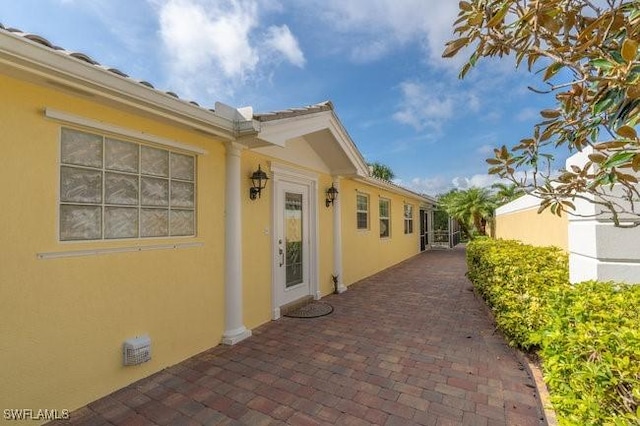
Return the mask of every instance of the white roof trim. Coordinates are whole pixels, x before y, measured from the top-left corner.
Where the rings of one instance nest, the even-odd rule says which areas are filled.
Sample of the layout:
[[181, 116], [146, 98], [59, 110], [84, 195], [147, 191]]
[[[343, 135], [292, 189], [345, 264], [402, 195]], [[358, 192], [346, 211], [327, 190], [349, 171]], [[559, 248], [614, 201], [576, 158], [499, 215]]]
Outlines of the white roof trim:
[[[106, 99], [153, 115], [165, 119], [229, 140], [244, 134], [257, 134], [256, 125], [246, 125], [244, 121], [241, 127], [234, 121], [160, 91], [145, 86], [132, 79], [118, 75], [98, 66], [77, 59], [62, 51], [57, 51], [21, 36], [5, 31], [0, 31], [0, 65], [30, 75], [94, 96], [99, 99]], [[253, 123], [249, 120], [246, 124]]]
[[421, 201], [428, 204], [434, 205], [438, 202], [435, 199], [427, 195], [419, 194], [408, 189], [402, 187], [391, 182], [386, 181], [373, 177], [358, 177], [354, 180], [373, 186], [399, 194], [401, 194]]
[[[334, 111], [330, 111], [323, 111], [260, 122], [260, 131], [257, 137], [258, 139], [278, 146], [285, 147], [287, 141], [292, 139], [323, 130], [328, 129], [356, 171], [356, 175], [366, 176], [368, 173], [368, 168], [364, 159], [350, 137]], [[346, 173], [353, 174], [353, 170]]]

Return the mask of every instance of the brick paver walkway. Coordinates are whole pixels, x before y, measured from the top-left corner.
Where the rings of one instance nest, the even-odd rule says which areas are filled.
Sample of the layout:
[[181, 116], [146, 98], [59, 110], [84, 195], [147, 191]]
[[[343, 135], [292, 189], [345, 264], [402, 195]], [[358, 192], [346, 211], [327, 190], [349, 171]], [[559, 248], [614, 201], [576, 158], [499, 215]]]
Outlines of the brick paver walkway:
[[306, 425], [324, 424], [353, 425], [539, 425], [544, 423], [532, 380], [494, 329], [465, 276], [464, 249], [427, 252], [354, 285], [345, 293], [324, 298], [336, 308], [330, 316], [313, 319], [284, 318], [258, 328], [251, 338], [233, 347], [219, 346], [114, 393], [71, 414], [73, 423], [97, 425], [104, 424], [141, 425], [145, 424]]

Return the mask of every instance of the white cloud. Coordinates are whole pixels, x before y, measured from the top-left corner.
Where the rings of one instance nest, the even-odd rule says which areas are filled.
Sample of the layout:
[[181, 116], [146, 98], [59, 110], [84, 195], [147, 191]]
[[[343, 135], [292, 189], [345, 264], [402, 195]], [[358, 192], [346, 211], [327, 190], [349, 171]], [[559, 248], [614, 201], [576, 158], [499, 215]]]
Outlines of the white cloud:
[[[358, 62], [376, 60], [397, 47], [410, 43], [418, 43], [424, 48], [426, 60], [430, 63], [458, 68], [464, 59], [444, 60], [441, 57], [445, 42], [453, 38], [452, 26], [458, 11], [457, 2], [445, 1], [404, 0], [400, 2], [396, 0], [317, 0], [305, 2], [305, 7], [311, 7], [323, 19], [324, 23], [337, 32], [340, 38], [346, 39], [347, 43], [343, 48], [348, 51], [351, 59]], [[359, 43], [353, 43], [353, 37], [343, 37], [346, 33], [359, 39]]]
[[419, 131], [428, 128], [439, 131], [442, 123], [452, 117], [454, 112], [455, 100], [450, 94], [444, 93], [438, 93], [433, 90], [427, 90], [426, 86], [418, 83], [410, 82], [403, 82], [400, 86], [402, 93], [402, 100], [398, 111], [392, 116], [395, 120], [401, 123], [410, 125]]
[[265, 45], [273, 50], [282, 54], [288, 61], [294, 65], [302, 68], [305, 64], [305, 57], [299, 46], [297, 39], [293, 35], [287, 25], [283, 25], [281, 26], [271, 26], [267, 31]]
[[419, 193], [422, 193], [433, 196], [447, 192], [451, 187], [451, 182], [445, 178], [441, 176], [434, 176], [436, 177], [422, 178], [413, 178], [410, 183], [407, 187]]
[[159, 25], [159, 34], [166, 51], [169, 70], [171, 75], [170, 82], [180, 93], [190, 97], [199, 96], [205, 93], [218, 99], [233, 97], [235, 92], [251, 79], [258, 80], [264, 75], [271, 73], [281, 57], [297, 67], [304, 66], [305, 58], [296, 38], [287, 25], [271, 26], [261, 33], [262, 13], [276, 11], [280, 8], [277, 2], [257, 2], [253, 0], [150, 0], [157, 10]]
[[459, 176], [452, 179], [452, 183], [454, 188], [461, 189], [467, 189], [473, 187], [489, 187], [493, 184], [504, 180], [495, 175], [483, 174], [475, 174], [474, 176], [468, 177]]

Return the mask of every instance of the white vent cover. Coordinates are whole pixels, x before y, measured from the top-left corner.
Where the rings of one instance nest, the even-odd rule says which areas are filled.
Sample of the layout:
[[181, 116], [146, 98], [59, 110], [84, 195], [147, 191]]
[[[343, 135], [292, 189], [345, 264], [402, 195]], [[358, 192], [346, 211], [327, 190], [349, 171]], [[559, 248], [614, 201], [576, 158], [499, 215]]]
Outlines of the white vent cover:
[[145, 335], [126, 340], [123, 345], [123, 365], [127, 366], [130, 365], [137, 365], [149, 361], [151, 358], [151, 341], [149, 336]]

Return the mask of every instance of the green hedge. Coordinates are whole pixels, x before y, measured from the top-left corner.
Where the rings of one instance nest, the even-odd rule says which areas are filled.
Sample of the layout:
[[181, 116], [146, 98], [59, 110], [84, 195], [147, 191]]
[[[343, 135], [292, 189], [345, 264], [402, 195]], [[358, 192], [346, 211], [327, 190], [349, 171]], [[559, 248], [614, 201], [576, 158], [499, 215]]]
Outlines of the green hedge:
[[541, 356], [544, 375], [551, 393], [551, 399], [561, 424], [584, 425], [617, 424], [640, 424], [640, 286], [595, 282], [585, 282], [573, 286], [568, 283], [566, 256], [559, 249], [533, 247], [513, 241], [481, 239], [470, 243], [467, 248], [469, 277], [493, 311], [498, 326], [512, 344], [524, 349], [538, 349]]
[[494, 240], [487, 238], [479, 238], [468, 244], [467, 250], [468, 275], [477, 290], [491, 307], [497, 324], [511, 345], [527, 350], [534, 349], [539, 343], [538, 333], [546, 323], [546, 306], [549, 300], [547, 295], [568, 287], [568, 257], [561, 249], [546, 247], [535, 247], [514, 241]]
[[551, 391], [551, 402], [567, 424], [640, 424], [640, 285], [626, 285], [597, 282], [583, 282], [557, 296], [550, 303], [548, 326], [541, 332], [541, 350], [545, 379]]

